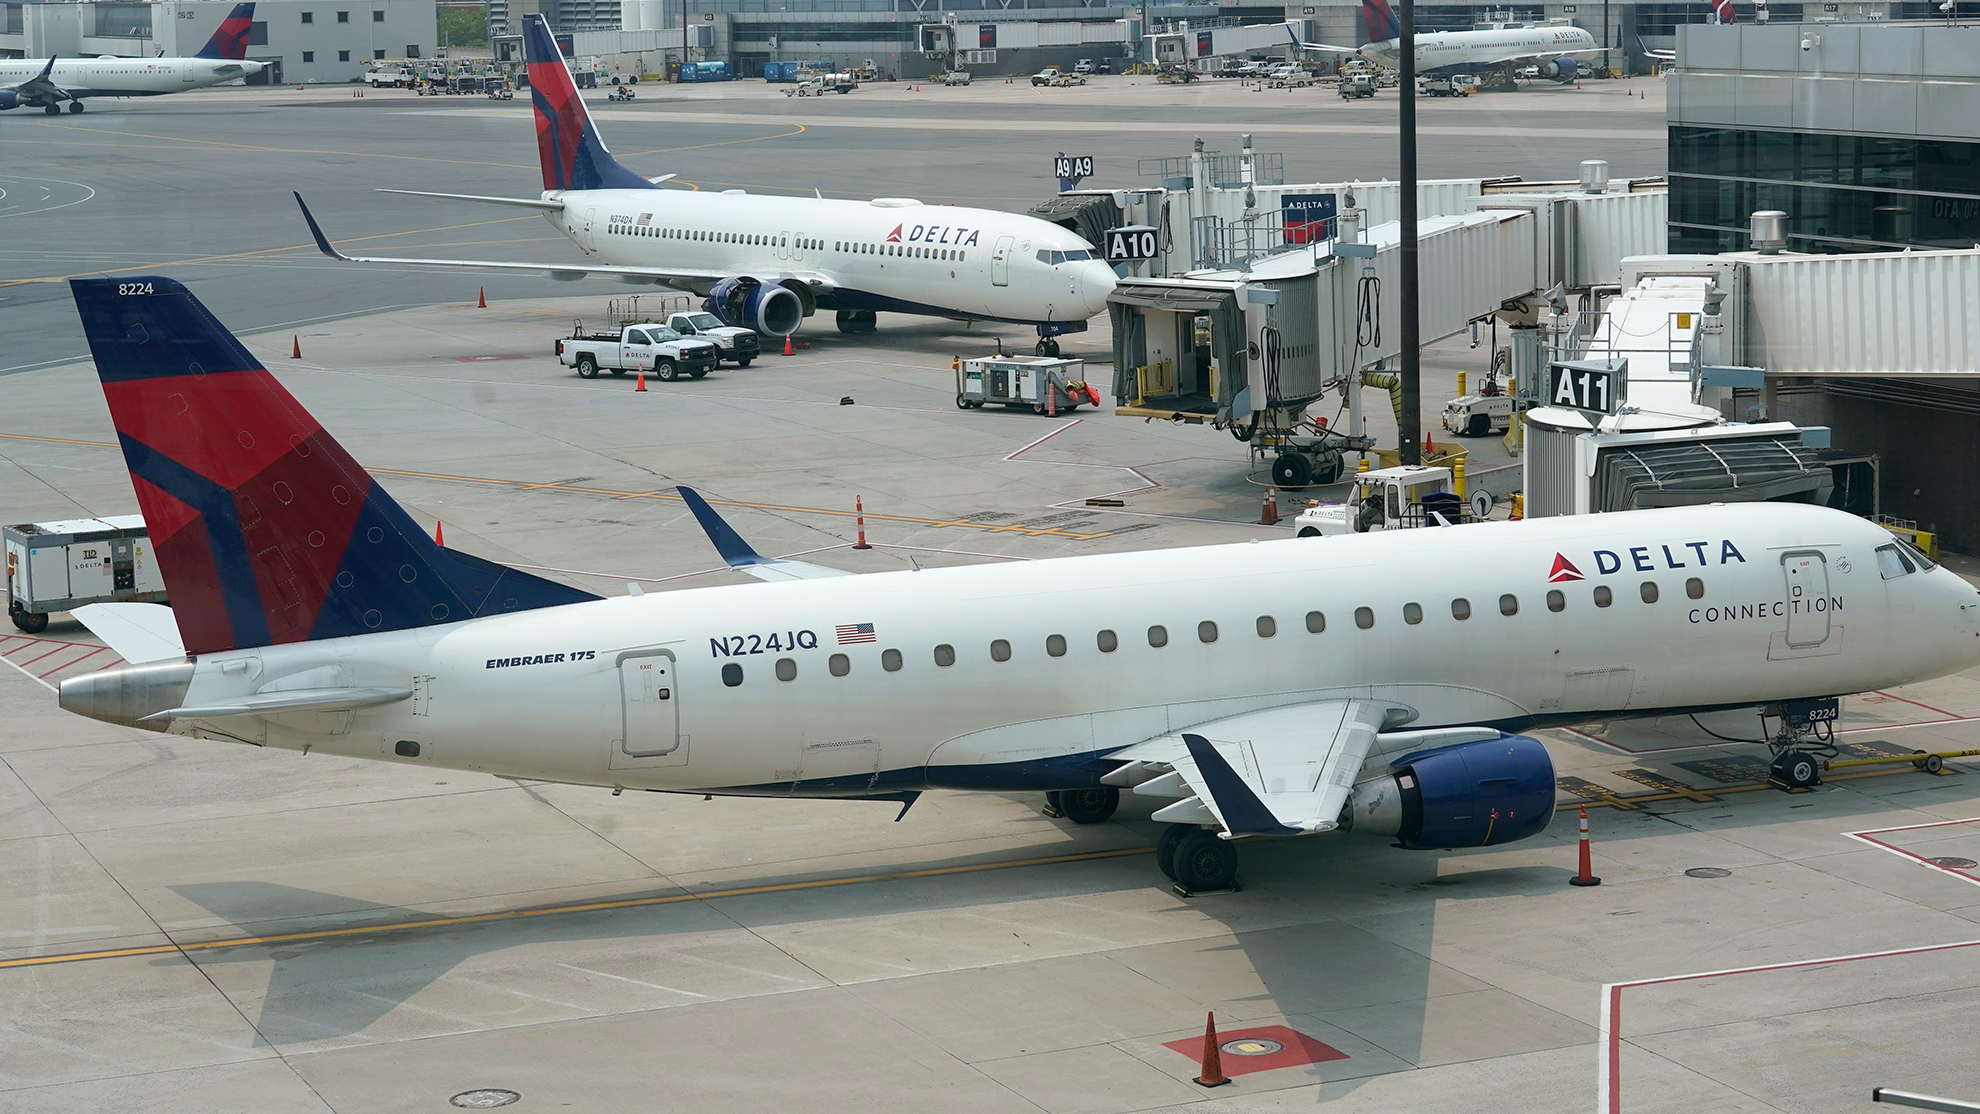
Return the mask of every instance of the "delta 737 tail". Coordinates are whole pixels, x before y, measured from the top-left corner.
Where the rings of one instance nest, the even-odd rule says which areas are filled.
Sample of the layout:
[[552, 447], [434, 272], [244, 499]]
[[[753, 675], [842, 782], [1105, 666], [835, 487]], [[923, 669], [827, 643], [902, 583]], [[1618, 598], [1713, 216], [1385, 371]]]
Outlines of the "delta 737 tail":
[[72, 290], [187, 653], [192, 654], [412, 628], [596, 599], [587, 593], [437, 545], [185, 287], [168, 277], [72, 279]]
[[656, 189], [656, 185], [615, 161], [600, 139], [545, 18], [535, 13], [524, 16], [525, 59], [537, 127], [543, 190]]
[[249, 2], [237, 4], [216, 30], [213, 35], [195, 56], [199, 58], [238, 61], [245, 60], [256, 4]]

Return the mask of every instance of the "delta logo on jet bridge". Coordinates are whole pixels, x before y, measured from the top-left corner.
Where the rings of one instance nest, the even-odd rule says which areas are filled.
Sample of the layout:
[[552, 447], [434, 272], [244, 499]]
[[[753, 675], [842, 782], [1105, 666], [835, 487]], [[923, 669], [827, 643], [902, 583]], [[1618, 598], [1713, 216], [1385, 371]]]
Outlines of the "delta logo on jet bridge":
[[[1712, 543], [1704, 541], [1658, 544], [1665, 569], [1681, 569], [1694, 566], [1703, 567], [1708, 565]], [[1573, 562], [1557, 551], [1547, 580], [1550, 584], [1584, 580], [1585, 576]], [[1658, 568], [1650, 545], [1628, 548], [1627, 564], [1636, 572], [1656, 572]], [[1611, 550], [1594, 550], [1592, 556], [1600, 574], [1609, 575], [1622, 571], [1626, 563], [1623, 555]], [[1718, 564], [1746, 563], [1746, 559], [1730, 540], [1722, 539], [1718, 544]]]

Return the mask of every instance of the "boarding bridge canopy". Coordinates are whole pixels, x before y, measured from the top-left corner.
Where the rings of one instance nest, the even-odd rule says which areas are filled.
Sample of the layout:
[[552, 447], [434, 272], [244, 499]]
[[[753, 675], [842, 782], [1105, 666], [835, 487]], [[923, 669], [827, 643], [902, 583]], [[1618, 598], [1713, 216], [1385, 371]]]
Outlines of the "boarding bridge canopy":
[[1832, 486], [1831, 472], [1816, 450], [1800, 446], [1799, 433], [1750, 439], [1689, 440], [1653, 444], [1604, 446], [1598, 454], [1592, 494], [1594, 505], [1606, 510], [1618, 510], [1699, 505], [1715, 502], [1777, 500], [1800, 497], [1815, 503], [1825, 502]]

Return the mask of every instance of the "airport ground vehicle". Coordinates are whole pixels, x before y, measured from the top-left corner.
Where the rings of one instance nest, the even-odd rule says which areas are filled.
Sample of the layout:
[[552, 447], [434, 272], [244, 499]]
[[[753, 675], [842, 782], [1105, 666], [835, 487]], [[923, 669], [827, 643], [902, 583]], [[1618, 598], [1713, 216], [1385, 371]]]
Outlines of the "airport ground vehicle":
[[1093, 59], [1079, 59], [1072, 70], [1076, 74], [1085, 75], [1095, 73], [1095, 63]]
[[665, 325], [684, 337], [694, 337], [716, 343], [719, 348], [718, 360], [730, 360], [740, 367], [747, 367], [760, 353], [760, 340], [757, 333], [750, 329], [725, 325], [713, 314], [704, 311], [669, 315]]
[[628, 86], [618, 86], [608, 95], [607, 99], [613, 101], [629, 101], [635, 99], [635, 92]]
[[1303, 67], [1289, 62], [1273, 67], [1264, 74], [1264, 79], [1274, 86], [1288, 88], [1310, 86], [1313, 82], [1313, 76]]
[[1421, 94], [1433, 97], [1458, 97], [1469, 96], [1472, 91], [1471, 84], [1454, 77], [1428, 77], [1419, 82], [1419, 90]]
[[661, 381], [672, 381], [684, 374], [693, 379], [701, 379], [718, 365], [720, 349], [713, 341], [685, 338], [670, 328], [656, 324], [627, 325], [616, 333], [584, 333], [580, 324], [569, 338], [558, 338], [555, 352], [560, 363], [575, 368], [581, 377], [595, 378], [602, 368], [620, 376], [629, 371], [651, 371]]
[[505, 83], [498, 85], [489, 84], [486, 88], [486, 96], [492, 100], [511, 100], [515, 97], [513, 89]]
[[1361, 99], [1374, 97], [1376, 88], [1374, 79], [1367, 73], [1343, 74], [1338, 87], [1342, 99]]
[[968, 86], [971, 82], [971, 73], [966, 70], [956, 70], [945, 73], [943, 80], [945, 86]]
[[1298, 537], [1331, 536], [1354, 533], [1453, 525], [1483, 520], [1493, 508], [1492, 496], [1480, 489], [1468, 502], [1455, 491], [1451, 468], [1410, 465], [1358, 473], [1353, 494], [1347, 502], [1309, 507], [1295, 519], [1295, 531]]
[[16, 628], [35, 635], [46, 629], [50, 612], [68, 612], [87, 604], [105, 602], [166, 602], [165, 586], [142, 515], [10, 525], [0, 530], [4, 543], [8, 612]]
[[401, 66], [392, 66], [388, 67], [380, 67], [367, 71], [364, 76], [366, 83], [375, 88], [384, 87], [400, 88], [407, 87], [415, 80], [415, 75]]
[[1097, 405], [1098, 394], [1085, 383], [1084, 360], [1037, 356], [1015, 355], [973, 358], [962, 361], [956, 372], [956, 407], [966, 410], [996, 405], [1022, 409], [1027, 408], [1040, 415], [1070, 412], [1081, 404]]
[[1086, 84], [1086, 77], [1076, 74], [1061, 74], [1048, 83], [1052, 87], [1065, 87], [1082, 86]]
[[1511, 422], [1512, 415], [1538, 405], [1537, 400], [1529, 398], [1516, 399], [1501, 392], [1493, 395], [1464, 395], [1450, 400], [1444, 409], [1442, 421], [1444, 428], [1450, 433], [1467, 436], [1481, 436], [1505, 432]]
[[1047, 67], [1031, 76], [1031, 85], [1035, 87], [1050, 85], [1058, 79], [1060, 72], [1057, 67]]

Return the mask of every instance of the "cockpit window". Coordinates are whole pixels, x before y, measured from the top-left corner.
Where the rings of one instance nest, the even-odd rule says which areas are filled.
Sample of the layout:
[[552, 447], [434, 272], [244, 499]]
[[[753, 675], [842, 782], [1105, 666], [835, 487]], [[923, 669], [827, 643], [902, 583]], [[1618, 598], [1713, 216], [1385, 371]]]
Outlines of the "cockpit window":
[[1915, 545], [1901, 537], [1893, 539], [1901, 550], [1920, 571], [1929, 571], [1936, 567], [1936, 563]]
[[1052, 265], [1056, 265], [1069, 261], [1081, 261], [1091, 259], [1093, 254], [1087, 250], [1056, 251], [1058, 250], [1041, 249], [1036, 254], [1039, 261]]
[[1881, 577], [1886, 580], [1894, 579], [1917, 571], [1910, 558], [1900, 550], [1897, 543], [1878, 547], [1875, 552]]
[[1071, 250], [1063, 253], [1065, 261], [1075, 261], [1088, 260], [1092, 258], [1091, 252], [1086, 250]]

